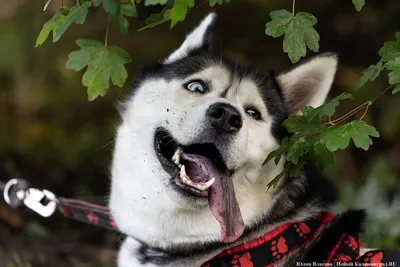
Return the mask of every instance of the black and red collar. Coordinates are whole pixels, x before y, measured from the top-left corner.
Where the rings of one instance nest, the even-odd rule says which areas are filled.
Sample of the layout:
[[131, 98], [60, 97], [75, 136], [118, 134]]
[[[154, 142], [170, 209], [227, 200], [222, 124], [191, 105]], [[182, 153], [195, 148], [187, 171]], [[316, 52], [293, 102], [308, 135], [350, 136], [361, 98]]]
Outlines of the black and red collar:
[[300, 248], [306, 245], [311, 240], [312, 240], [321, 227], [330, 222], [334, 217], [334, 215], [330, 213], [319, 213], [307, 221], [294, 223], [288, 223], [280, 226], [260, 237], [250, 242], [242, 244], [233, 248], [227, 250], [221, 253], [208, 262], [203, 265], [203, 267], [219, 267], [223, 266], [230, 267], [247, 267], [258, 266], [262, 267], [271, 266], [281, 260], [290, 253], [293, 253]]
[[[327, 225], [334, 220], [335, 216], [330, 213], [320, 213], [305, 221], [301, 222], [289, 223], [282, 225], [251, 242], [245, 243], [225, 251], [221, 253], [209, 261], [203, 264], [202, 267], [271, 267], [281, 263], [297, 252], [301, 253], [300, 249], [312, 242]], [[359, 255], [361, 244], [358, 239], [358, 234], [351, 234], [345, 233], [337, 237], [337, 243], [331, 248], [322, 262], [292, 262], [288, 265], [284, 263], [280, 266], [357, 266], [396, 266], [400, 261], [400, 252], [377, 250], [371, 251], [361, 256]]]

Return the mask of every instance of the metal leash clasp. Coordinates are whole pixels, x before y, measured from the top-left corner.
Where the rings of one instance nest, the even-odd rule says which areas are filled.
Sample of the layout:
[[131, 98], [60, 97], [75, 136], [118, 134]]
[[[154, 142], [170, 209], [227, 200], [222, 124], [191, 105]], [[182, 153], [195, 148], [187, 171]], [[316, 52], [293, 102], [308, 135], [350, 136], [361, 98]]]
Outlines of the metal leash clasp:
[[55, 211], [57, 207], [57, 199], [55, 195], [51, 192], [47, 190], [41, 190], [34, 188], [29, 188], [26, 181], [22, 179], [13, 179], [5, 184], [3, 195], [6, 202], [12, 207], [17, 207], [23, 204], [40, 215], [44, 217], [48, 217], [52, 215]]
[[41, 190], [33, 188], [30, 188], [24, 192], [25, 196], [23, 201], [25, 205], [26, 206], [37, 213], [44, 217], [48, 217], [52, 215], [55, 211], [57, 207], [57, 200], [55, 195], [51, 192], [47, 190]]

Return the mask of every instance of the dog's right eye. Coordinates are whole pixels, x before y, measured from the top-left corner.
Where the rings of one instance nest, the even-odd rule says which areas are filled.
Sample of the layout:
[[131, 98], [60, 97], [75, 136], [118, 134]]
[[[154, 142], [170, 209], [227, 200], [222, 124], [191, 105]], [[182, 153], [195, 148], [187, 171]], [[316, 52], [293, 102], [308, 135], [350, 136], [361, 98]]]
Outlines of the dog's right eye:
[[188, 82], [185, 87], [188, 90], [194, 92], [202, 93], [202, 94], [206, 92], [208, 88], [207, 87], [203, 82], [199, 81], [190, 81], [192, 82]]

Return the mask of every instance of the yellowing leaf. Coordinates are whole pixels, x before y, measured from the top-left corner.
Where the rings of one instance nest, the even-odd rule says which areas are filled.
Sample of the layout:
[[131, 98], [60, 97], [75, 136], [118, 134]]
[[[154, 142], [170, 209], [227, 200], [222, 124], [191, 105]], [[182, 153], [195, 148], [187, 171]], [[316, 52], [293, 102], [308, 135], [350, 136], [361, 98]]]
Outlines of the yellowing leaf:
[[353, 3], [357, 11], [361, 11], [362, 8], [365, 4], [365, 0], [352, 0]]
[[61, 11], [57, 11], [53, 17], [44, 24], [42, 29], [39, 34], [37, 38], [35, 47], [37, 47], [43, 44], [46, 40], [51, 32], [53, 31], [53, 37], [54, 35], [54, 30], [58, 23], [60, 23], [64, 18], [64, 16]]
[[175, 26], [178, 22], [183, 22], [186, 17], [187, 12], [189, 8], [193, 8], [195, 3], [194, 4], [194, 0], [175, 0], [173, 7], [171, 10], [171, 28]]
[[86, 2], [82, 3], [84, 4], [74, 6], [69, 10], [69, 14], [65, 16], [65, 18], [56, 25], [53, 31], [54, 32], [53, 37], [53, 42], [57, 42], [69, 27], [70, 26], [74, 23], [79, 24], [83, 24], [87, 15], [89, 7], [91, 7], [92, 3], [93, 2], [90, 1]]

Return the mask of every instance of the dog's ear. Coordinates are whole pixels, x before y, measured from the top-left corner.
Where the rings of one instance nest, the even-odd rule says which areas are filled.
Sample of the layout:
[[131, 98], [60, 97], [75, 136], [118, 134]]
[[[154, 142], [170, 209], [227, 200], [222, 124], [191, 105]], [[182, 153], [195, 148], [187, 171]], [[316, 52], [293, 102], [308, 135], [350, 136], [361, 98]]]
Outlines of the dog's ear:
[[164, 64], [172, 63], [181, 59], [188, 56], [195, 54], [196, 52], [207, 51], [211, 51], [212, 41], [212, 30], [215, 24], [216, 17], [216, 13], [211, 13], [205, 17], [201, 23], [188, 35], [185, 40], [180, 47], [169, 56], [164, 62]]
[[302, 106], [307, 106], [318, 107], [324, 103], [332, 84], [336, 71], [338, 60], [336, 54], [327, 53], [316, 56], [288, 71], [283, 73], [278, 76], [278, 81], [282, 89], [288, 112], [292, 114], [299, 112]]

